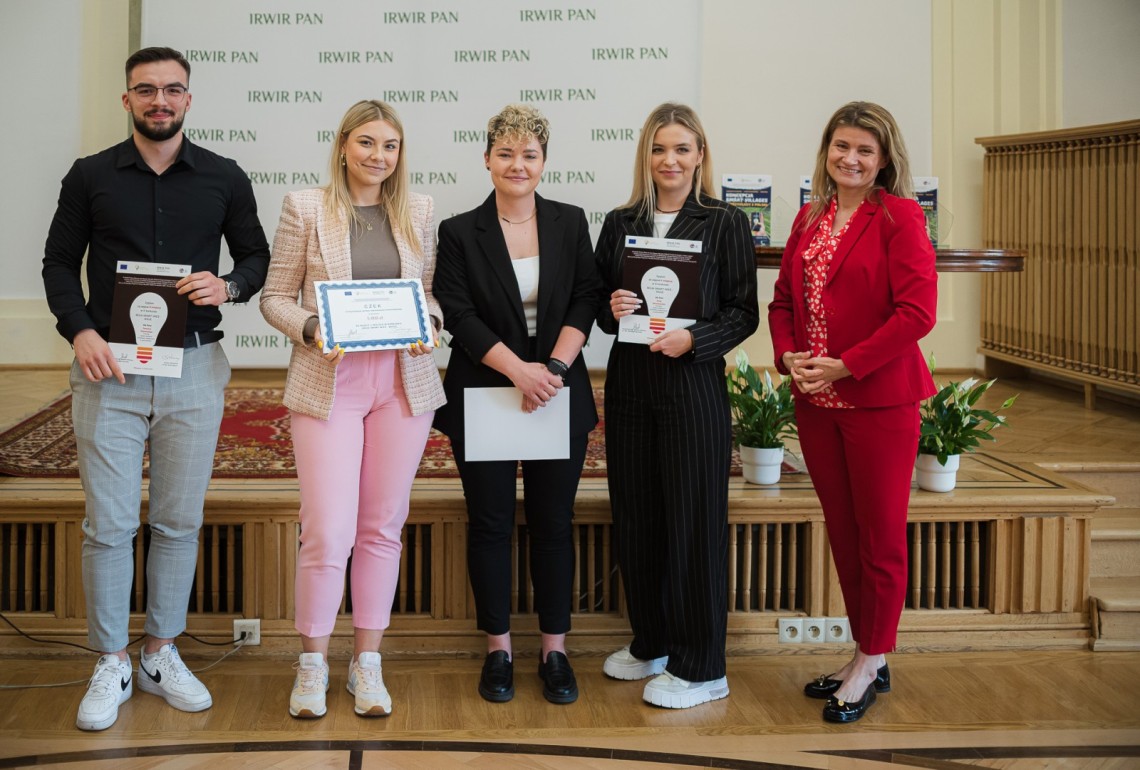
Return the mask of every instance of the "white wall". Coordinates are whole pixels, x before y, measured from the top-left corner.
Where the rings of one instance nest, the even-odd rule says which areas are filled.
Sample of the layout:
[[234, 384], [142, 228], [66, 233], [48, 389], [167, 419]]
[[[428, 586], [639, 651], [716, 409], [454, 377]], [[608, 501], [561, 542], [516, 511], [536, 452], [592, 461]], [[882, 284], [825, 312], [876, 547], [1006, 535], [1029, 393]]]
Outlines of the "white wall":
[[[791, 202], [789, 178], [809, 170], [823, 121], [837, 105], [854, 97], [880, 101], [897, 116], [909, 146], [915, 173], [940, 176], [942, 202], [955, 216], [944, 242], [962, 248], [981, 247], [981, 151], [975, 137], [1058, 128], [1068, 126], [1140, 117], [1139, 0], [811, 0], [703, 0], [700, 24], [692, 31], [704, 50], [693, 66], [700, 78], [699, 107], [710, 134], [717, 173], [753, 171], [775, 173], [776, 195]], [[55, 332], [39, 280], [43, 243], [58, 193], [58, 182], [74, 159], [122, 140], [128, 129], [120, 103], [130, 0], [1, 0], [0, 5], [0, 95], [3, 99], [1, 162], [10, 181], [0, 195], [0, 363], [68, 363], [71, 351]], [[923, 347], [937, 351], [940, 367], [973, 369], [977, 364], [979, 275], [942, 275], [939, 325]], [[758, 362], [770, 361], [765, 327], [746, 345]], [[647, 0], [623, 0], [659, 13], [668, 5]], [[761, 303], [766, 302], [774, 275], [761, 273]], [[51, 98], [40, 98], [30, 83], [51, 83]], [[265, 224], [271, 225], [277, 213], [263, 206]]]
[[1140, 0], [1062, 0], [1062, 21], [1064, 33], [1062, 47], [1062, 115], [1064, 128], [1140, 119]]
[[70, 363], [71, 349], [54, 329], [54, 320], [47, 308], [40, 274], [45, 239], [58, 197], [60, 181], [77, 157], [88, 155], [128, 136], [128, 125], [117, 99], [123, 87], [123, 63], [127, 55], [128, 3], [121, 0], [37, 0], [33, 2], [0, 2], [0, 137], [0, 166], [6, 179], [0, 193], [0, 364]]

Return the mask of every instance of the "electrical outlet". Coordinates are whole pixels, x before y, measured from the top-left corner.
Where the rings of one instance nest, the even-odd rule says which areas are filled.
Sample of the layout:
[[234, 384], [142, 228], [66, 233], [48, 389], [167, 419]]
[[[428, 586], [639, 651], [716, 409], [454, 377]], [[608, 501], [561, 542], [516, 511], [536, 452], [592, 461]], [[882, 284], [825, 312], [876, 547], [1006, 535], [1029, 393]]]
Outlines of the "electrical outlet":
[[805, 618], [803, 621], [803, 641], [810, 643], [821, 643], [826, 641], [826, 626], [823, 618]]
[[244, 631], [246, 636], [243, 642], [243, 646], [253, 646], [260, 645], [260, 619], [235, 619], [233, 622], [234, 636], [234, 642], [240, 640]]
[[834, 643], [850, 642], [850, 636], [848, 618], [844, 617], [830, 617], [824, 619], [826, 634], [825, 642]]
[[781, 618], [778, 622], [778, 639], [779, 643], [798, 643], [803, 641], [803, 618]]

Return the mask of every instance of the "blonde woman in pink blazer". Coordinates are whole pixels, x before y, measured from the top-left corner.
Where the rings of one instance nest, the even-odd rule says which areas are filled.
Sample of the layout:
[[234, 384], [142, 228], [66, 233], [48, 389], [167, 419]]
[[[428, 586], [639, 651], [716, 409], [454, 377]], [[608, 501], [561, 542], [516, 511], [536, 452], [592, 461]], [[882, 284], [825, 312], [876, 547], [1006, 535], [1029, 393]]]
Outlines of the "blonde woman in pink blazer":
[[330, 183], [325, 187], [286, 194], [260, 306], [267, 321], [294, 341], [283, 402], [289, 410], [300, 489], [301, 545], [297, 560], [296, 624], [303, 646], [288, 710], [294, 718], [323, 717], [329, 678], [326, 652], [343, 594], [346, 564], [351, 553], [354, 651], [346, 682], [359, 716], [387, 716], [393, 706], [383, 682], [379, 649], [397, 586], [401, 547], [400, 534], [408, 513], [410, 491], [436, 410], [446, 402], [430, 347], [417, 343], [408, 349], [345, 353], [338, 347], [327, 350], [318, 334], [315, 280], [421, 278], [436, 334], [442, 326], [442, 313], [432, 294], [435, 248], [432, 198], [409, 191], [402, 122], [388, 104], [374, 100], [357, 102], [343, 116], [330, 157]]

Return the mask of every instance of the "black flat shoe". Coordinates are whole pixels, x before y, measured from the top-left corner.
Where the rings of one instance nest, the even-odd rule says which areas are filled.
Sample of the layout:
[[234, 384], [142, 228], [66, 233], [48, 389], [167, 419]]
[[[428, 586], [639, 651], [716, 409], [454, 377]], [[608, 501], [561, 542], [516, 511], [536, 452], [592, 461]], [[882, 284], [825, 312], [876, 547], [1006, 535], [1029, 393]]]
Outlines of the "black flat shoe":
[[[842, 680], [833, 679], [830, 675], [822, 675], [804, 686], [804, 694], [811, 698], [826, 699], [832, 696], [842, 685]], [[886, 693], [891, 691], [891, 679], [888, 665], [885, 664], [877, 670], [873, 685], [876, 693]]]
[[499, 650], [488, 654], [483, 665], [478, 687], [479, 694], [486, 700], [497, 703], [510, 701], [514, 697], [513, 674], [513, 664], [506, 651]]
[[855, 722], [861, 718], [876, 699], [876, 691], [873, 683], [868, 685], [861, 699], [856, 702], [846, 702], [838, 700], [833, 696], [829, 698], [822, 711], [823, 720], [831, 722], [844, 723]]
[[543, 679], [543, 695], [549, 702], [559, 704], [566, 704], [574, 702], [578, 697], [578, 688], [573, 670], [565, 654], [561, 652], [553, 651], [547, 654], [545, 662], [539, 661], [538, 674]]

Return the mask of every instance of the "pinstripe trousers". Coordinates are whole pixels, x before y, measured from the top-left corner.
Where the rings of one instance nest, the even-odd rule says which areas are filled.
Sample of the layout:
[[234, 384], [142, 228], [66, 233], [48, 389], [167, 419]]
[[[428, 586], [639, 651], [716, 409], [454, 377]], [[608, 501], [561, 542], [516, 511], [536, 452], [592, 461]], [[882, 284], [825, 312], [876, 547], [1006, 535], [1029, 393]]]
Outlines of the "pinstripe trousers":
[[149, 444], [150, 464], [148, 519], [151, 535], [146, 572], [146, 634], [158, 638], [173, 638], [184, 632], [188, 601], [197, 562], [198, 538], [224, 404], [224, 389], [230, 377], [230, 366], [219, 343], [185, 350], [182, 377], [174, 378], [127, 374], [124, 386], [112, 378], [92, 384], [73, 363], [70, 378], [73, 394], [72, 410], [80, 473], [86, 500], [82, 560], [90, 643], [101, 652], [114, 652], [127, 647], [130, 598], [134, 574], [133, 543], [140, 521], [143, 451]]
[[707, 681], [724, 677], [727, 616], [728, 479], [731, 448], [731, 427], [722, 358], [702, 363], [668, 358], [639, 344], [615, 343], [611, 351], [605, 387], [605, 429], [608, 477], [617, 552], [634, 638], [630, 653], [644, 660], [668, 655], [667, 671], [687, 681]]

